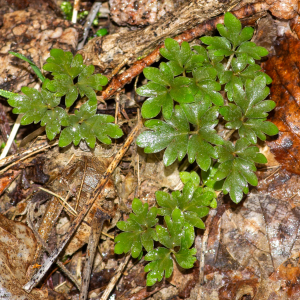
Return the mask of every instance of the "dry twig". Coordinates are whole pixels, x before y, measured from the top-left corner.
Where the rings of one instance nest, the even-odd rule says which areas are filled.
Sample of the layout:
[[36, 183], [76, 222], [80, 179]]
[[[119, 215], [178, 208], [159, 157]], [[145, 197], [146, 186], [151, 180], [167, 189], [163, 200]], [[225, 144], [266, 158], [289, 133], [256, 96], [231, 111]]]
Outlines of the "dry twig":
[[100, 300], [107, 300], [107, 299], [109, 296], [114, 287], [122, 274], [130, 258], [130, 254], [127, 254], [127, 255], [124, 260], [119, 266], [117, 270], [115, 275], [114, 276], [110, 281]]
[[98, 209], [97, 210], [91, 224], [91, 233], [89, 239], [86, 255], [86, 260], [83, 272], [82, 278], [82, 282], [80, 298], [82, 300], [86, 300], [88, 295], [88, 291], [93, 264], [96, 251], [98, 243], [100, 238], [103, 225], [105, 221], [110, 219], [110, 216], [107, 214]]

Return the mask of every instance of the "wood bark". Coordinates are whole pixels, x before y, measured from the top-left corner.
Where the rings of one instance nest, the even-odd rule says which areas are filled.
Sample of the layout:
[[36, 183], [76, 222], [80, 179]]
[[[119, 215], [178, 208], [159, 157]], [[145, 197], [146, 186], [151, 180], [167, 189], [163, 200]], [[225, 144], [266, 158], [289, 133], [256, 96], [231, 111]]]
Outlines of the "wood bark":
[[162, 43], [168, 37], [173, 37], [201, 23], [229, 10], [242, 0], [193, 0], [188, 4], [183, 6], [175, 12], [167, 15], [156, 23], [140, 30], [132, 31], [125, 33], [118, 33], [92, 39], [79, 53], [83, 56], [85, 63], [94, 65], [99, 67], [101, 73], [108, 69], [114, 69], [123, 64], [131, 64], [139, 58], [152, 52], [158, 44]]

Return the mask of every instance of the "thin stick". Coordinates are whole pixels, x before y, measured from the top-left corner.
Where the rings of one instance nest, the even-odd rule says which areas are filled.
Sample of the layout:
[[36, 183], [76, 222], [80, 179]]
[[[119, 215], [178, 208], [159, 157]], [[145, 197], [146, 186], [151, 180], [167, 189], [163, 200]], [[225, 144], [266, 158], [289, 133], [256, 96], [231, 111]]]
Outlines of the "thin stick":
[[36, 274], [32, 277], [30, 281], [23, 286], [23, 289], [29, 293], [35, 285], [36, 286], [46, 273], [57, 258], [79, 226], [97, 198], [102, 195], [102, 191], [106, 183], [126, 152], [135, 138], [139, 131], [142, 126], [142, 122], [140, 120], [135, 127], [131, 132], [125, 142], [123, 146], [116, 155], [106, 171], [102, 177], [102, 178], [93, 192], [91, 196], [88, 200], [84, 205], [82, 209], [78, 214], [76, 218], [71, 225], [67, 233], [62, 240], [59, 246], [55, 249]]
[[102, 3], [100, 2], [94, 2], [94, 3], [86, 19], [86, 20], [83, 33], [83, 40], [78, 44], [77, 49], [77, 50], [81, 50], [83, 47], [89, 32], [91, 26], [93, 21], [95, 18], [98, 12], [102, 5]]
[[[31, 208], [32, 204], [30, 204], [30, 206], [27, 221], [29, 226], [33, 232], [35, 236], [41, 244], [46, 251], [50, 254], [51, 252], [51, 250], [47, 245], [38, 232], [35, 228], [33, 223], [32, 221], [33, 217], [32, 215], [33, 209]], [[78, 289], [80, 292], [80, 285], [76, 279], [72, 274], [63, 264], [63, 263], [58, 260], [57, 259], [56, 263], [65, 274], [75, 285]]]
[[115, 275], [114, 276], [110, 281], [100, 300], [107, 300], [111, 292], [122, 274], [130, 258], [130, 254], [127, 254], [126, 258], [125, 259], [119, 266], [117, 270]]
[[231, 136], [236, 130], [237, 129], [233, 129], [228, 132], [227, 133], [224, 138], [224, 140], [227, 140], [225, 141], [229, 140], [229, 139]]
[[281, 166], [281, 164], [275, 171], [264, 179], [265, 182], [267, 182], [265, 181], [274, 175], [280, 170]]
[[5, 158], [12, 144], [20, 126], [20, 123], [23, 116], [23, 114], [19, 114], [21, 115], [18, 115], [17, 119], [12, 129], [11, 133], [3, 150], [0, 156], [0, 160], [1, 159]]
[[[17, 153], [8, 157], [6, 157], [0, 160], [0, 167], [4, 166], [10, 163], [12, 163], [12, 164], [8, 166], [0, 171], [0, 174], [2, 174], [8, 169], [19, 162], [39, 152], [41, 152], [45, 150], [50, 147], [57, 145], [59, 143], [57, 143], [50, 145], [49, 146], [48, 142], [44, 142], [46, 143], [42, 143], [25, 151], [21, 153]], [[13, 162], [17, 161], [18, 162], [14, 163]]]
[[73, 11], [72, 16], [72, 23], [76, 24], [77, 20], [78, 10], [79, 12], [80, 6], [80, 0], [75, 0], [74, 3]]
[[111, 217], [107, 214], [98, 209], [97, 210], [92, 221], [91, 229], [91, 233], [89, 239], [85, 260], [86, 260], [83, 272], [82, 279], [81, 284], [82, 282], [81, 288], [80, 299], [82, 300], [86, 300], [88, 295], [88, 291], [90, 280], [95, 255], [97, 247], [100, 238], [103, 225], [105, 221], [110, 219]]

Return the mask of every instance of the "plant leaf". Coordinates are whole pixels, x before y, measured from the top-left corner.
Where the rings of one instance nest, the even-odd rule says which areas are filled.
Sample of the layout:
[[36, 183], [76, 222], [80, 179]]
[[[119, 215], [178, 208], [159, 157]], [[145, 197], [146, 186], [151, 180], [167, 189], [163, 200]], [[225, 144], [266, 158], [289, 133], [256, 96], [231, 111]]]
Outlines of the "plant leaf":
[[195, 185], [195, 183], [190, 179], [184, 186], [182, 193], [180, 191], [176, 191], [172, 192], [172, 196], [164, 192], [160, 191], [156, 192], [156, 198], [159, 205], [158, 214], [170, 217], [176, 208], [178, 208], [182, 211], [185, 222], [189, 224], [198, 228], [204, 229], [205, 225], [201, 219], [208, 214], [209, 210], [209, 206], [211, 202], [217, 195], [210, 189], [200, 187]]
[[152, 261], [147, 265], [145, 266], [144, 270], [145, 272], [149, 272], [147, 275], [147, 286], [151, 286], [155, 284], [157, 281], [160, 282], [165, 274], [165, 278], [169, 278], [172, 274], [173, 270], [173, 261], [170, 254], [170, 250], [162, 247], [159, 247], [159, 248], [149, 251], [145, 257], [146, 262], [147, 261]]
[[131, 214], [126, 222], [122, 221], [117, 223], [117, 227], [125, 232], [118, 235], [115, 239], [116, 244], [115, 247], [115, 253], [120, 254], [129, 252], [131, 250], [132, 257], [137, 258], [140, 254], [142, 250], [142, 245], [149, 253], [153, 248], [153, 240], [157, 240], [157, 236], [155, 231], [152, 227], [159, 221], [156, 218], [157, 212], [157, 208], [153, 207], [149, 210], [148, 207], [148, 203], [143, 204], [139, 199], [135, 198], [132, 203], [132, 207], [134, 214]]
[[146, 118], [151, 118], [157, 116], [161, 110], [165, 119], [170, 119], [172, 115], [173, 107], [173, 101], [176, 101], [180, 103], [189, 103], [195, 100], [194, 99], [191, 89], [189, 87], [192, 79], [185, 77], [178, 77], [174, 78], [174, 69], [176, 73], [176, 66], [170, 67], [172, 65], [164, 63], [161, 63], [159, 69], [151, 67], [145, 68], [143, 72], [146, 78], [153, 81], [148, 83], [148, 84], [137, 89], [137, 94], [142, 96], [151, 97], [144, 102], [142, 109], [142, 116]]
[[33, 88], [27, 87], [22, 87], [21, 91], [25, 94], [23, 95], [16, 94], [11, 96], [8, 100], [9, 104], [14, 107], [13, 112], [19, 114], [24, 114], [21, 121], [21, 125], [26, 125], [32, 123], [32, 122], [37, 123], [41, 120], [46, 113], [48, 108], [52, 108], [56, 107], [59, 103], [61, 99], [58, 98], [52, 93], [43, 89], [39, 93], [39, 91]]
[[115, 120], [112, 116], [99, 114], [95, 115], [97, 107], [97, 103], [95, 103], [90, 100], [81, 106], [80, 110], [75, 110], [75, 115], [71, 115], [68, 120], [69, 121], [62, 125], [69, 126], [62, 130], [59, 141], [59, 146], [64, 147], [68, 145], [72, 142], [76, 145], [78, 145], [81, 139], [85, 140], [88, 145], [92, 148], [95, 146], [96, 138], [103, 143], [108, 144], [112, 143], [110, 138], [120, 138], [123, 134], [122, 130], [120, 129], [118, 125], [111, 123]]
[[225, 194], [229, 193], [232, 200], [236, 203], [240, 202], [243, 196], [243, 191], [248, 191], [248, 183], [254, 186], [257, 186], [257, 178], [254, 171], [256, 171], [255, 162], [260, 163], [266, 163], [267, 161], [263, 154], [259, 153], [259, 149], [257, 147], [249, 146], [251, 142], [247, 138], [242, 138], [237, 141], [235, 145], [228, 141], [224, 143], [224, 145], [218, 147], [219, 161], [220, 165], [215, 175], [215, 180], [220, 180], [225, 179], [222, 189]]
[[145, 126], [149, 128], [152, 131], [146, 131], [139, 135], [137, 139], [137, 145], [145, 149], [145, 153], [156, 153], [166, 148], [163, 159], [166, 166], [171, 165], [177, 158], [180, 162], [186, 154], [187, 150], [188, 137], [189, 131], [189, 124], [183, 111], [180, 106], [176, 106], [173, 115], [171, 119], [164, 122], [160, 120], [150, 120], [145, 122]]
[[29, 63], [29, 64], [33, 70], [36, 74], [39, 79], [43, 82], [45, 81], [45, 78], [42, 73], [40, 69], [29, 59], [25, 56], [19, 53], [18, 53], [11, 51], [7, 51], [11, 54]]

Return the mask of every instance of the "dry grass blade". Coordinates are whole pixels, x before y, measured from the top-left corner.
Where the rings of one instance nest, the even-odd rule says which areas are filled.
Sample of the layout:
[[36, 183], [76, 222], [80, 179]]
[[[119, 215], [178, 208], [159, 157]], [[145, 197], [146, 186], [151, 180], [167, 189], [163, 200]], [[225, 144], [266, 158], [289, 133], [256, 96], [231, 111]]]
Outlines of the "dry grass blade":
[[48, 270], [55, 261], [60, 253], [64, 248], [72, 236], [75, 232], [86, 215], [99, 195], [102, 193], [102, 190], [106, 183], [126, 152], [137, 135], [142, 126], [142, 121], [140, 120], [134, 128], [129, 135], [127, 139], [122, 147], [116, 155], [98, 184], [87, 203], [84, 205], [82, 210], [80, 211], [70, 227], [68, 232], [63, 239], [60, 244], [52, 253], [39, 270], [26, 285], [22, 288], [28, 292], [30, 292], [35, 285], [41, 280]]
[[19, 163], [18, 162], [27, 158], [37, 153], [45, 150], [50, 147], [57, 145], [57, 143], [51, 145], [50, 146], [48, 142], [45, 142], [38, 145], [24, 151], [4, 158], [0, 160], [0, 167], [2, 167], [9, 164], [12, 164], [5, 168], [0, 171], [0, 174], [2, 174], [8, 169], [12, 166], [14, 165], [13, 162]]

